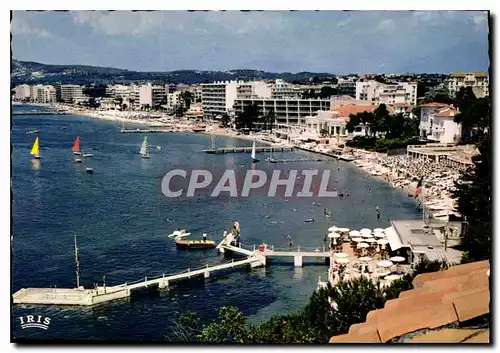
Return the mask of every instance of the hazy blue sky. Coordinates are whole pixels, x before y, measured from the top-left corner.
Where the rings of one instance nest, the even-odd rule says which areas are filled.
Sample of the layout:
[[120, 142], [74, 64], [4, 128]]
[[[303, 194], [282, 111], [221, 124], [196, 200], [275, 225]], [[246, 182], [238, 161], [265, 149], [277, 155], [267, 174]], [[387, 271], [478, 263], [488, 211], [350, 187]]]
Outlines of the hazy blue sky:
[[144, 71], [166, 71], [182, 69], [217, 70], [248, 68], [284, 72], [311, 71], [337, 73], [486, 71], [489, 65], [488, 50], [488, 21], [486, 12], [412, 12], [408, 11], [348, 12], [335, 11], [307, 12], [272, 11], [258, 12], [187, 12], [181, 11], [131, 12], [126, 11], [108, 12], [36, 12], [14, 11], [12, 23], [12, 49], [14, 59], [36, 61], [52, 64], [82, 64], [115, 67]]

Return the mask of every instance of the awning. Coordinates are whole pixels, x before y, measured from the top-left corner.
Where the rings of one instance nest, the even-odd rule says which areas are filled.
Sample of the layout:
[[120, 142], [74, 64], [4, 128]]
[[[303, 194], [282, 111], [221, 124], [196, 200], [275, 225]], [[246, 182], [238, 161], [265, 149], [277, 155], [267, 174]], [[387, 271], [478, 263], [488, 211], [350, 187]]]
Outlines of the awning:
[[385, 233], [391, 249], [393, 251], [397, 250], [403, 247], [403, 245], [399, 236], [396, 231], [393, 227], [390, 227], [385, 229]]

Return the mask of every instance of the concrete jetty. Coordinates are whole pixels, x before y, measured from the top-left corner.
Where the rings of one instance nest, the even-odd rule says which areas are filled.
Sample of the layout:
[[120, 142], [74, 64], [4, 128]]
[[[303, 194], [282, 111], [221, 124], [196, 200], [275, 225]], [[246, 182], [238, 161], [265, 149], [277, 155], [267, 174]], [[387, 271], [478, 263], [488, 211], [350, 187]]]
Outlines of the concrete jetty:
[[[236, 153], [251, 153], [253, 146], [245, 147], [238, 147], [228, 146], [226, 147], [220, 147], [203, 150], [203, 152], [210, 154], [215, 154]], [[293, 151], [294, 147], [286, 146], [256, 146], [255, 150], [256, 153], [265, 152], [278, 152]]]

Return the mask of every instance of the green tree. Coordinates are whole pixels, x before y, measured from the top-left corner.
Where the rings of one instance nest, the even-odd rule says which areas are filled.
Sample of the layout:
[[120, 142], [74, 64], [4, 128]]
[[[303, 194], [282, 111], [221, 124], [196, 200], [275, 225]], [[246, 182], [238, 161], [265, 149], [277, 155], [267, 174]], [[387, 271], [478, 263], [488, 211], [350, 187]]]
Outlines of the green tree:
[[462, 138], [464, 142], [471, 143], [475, 143], [483, 137], [490, 125], [490, 120], [491, 110], [489, 97], [477, 99], [469, 86], [465, 89], [461, 88], [457, 95], [456, 103], [460, 111], [453, 120], [457, 123], [461, 123], [462, 127]]
[[461, 244], [467, 254], [467, 257], [475, 261], [489, 259], [490, 255], [492, 228], [492, 216], [491, 212], [492, 204], [491, 200], [492, 192], [491, 136], [488, 132], [477, 144], [480, 154], [473, 158], [474, 167], [464, 171], [459, 179], [455, 183], [455, 190], [452, 195], [458, 199], [458, 211], [465, 216], [468, 224], [466, 231], [461, 240]]
[[326, 86], [322, 87], [320, 92], [319, 97], [325, 99], [329, 99], [331, 96], [336, 95], [338, 94], [338, 90], [335, 88], [329, 86]]
[[239, 113], [236, 117], [235, 122], [237, 128], [245, 128], [252, 129], [253, 124], [258, 120], [258, 115], [259, 117], [260, 110], [257, 104], [253, 102], [253, 103], [248, 105], [243, 108], [243, 112]]
[[223, 113], [220, 120], [220, 126], [223, 127], [228, 127], [230, 125], [231, 121], [231, 120], [228, 114], [227, 113]]
[[190, 108], [191, 103], [194, 99], [194, 98], [193, 94], [189, 91], [184, 91], [179, 94], [179, 96], [180, 100], [184, 103], [182, 104], [186, 111]]
[[222, 307], [218, 310], [218, 323], [214, 322], [205, 327], [199, 336], [199, 341], [205, 343], [248, 343], [249, 339], [247, 330], [245, 326], [245, 317], [236, 307], [232, 306]]

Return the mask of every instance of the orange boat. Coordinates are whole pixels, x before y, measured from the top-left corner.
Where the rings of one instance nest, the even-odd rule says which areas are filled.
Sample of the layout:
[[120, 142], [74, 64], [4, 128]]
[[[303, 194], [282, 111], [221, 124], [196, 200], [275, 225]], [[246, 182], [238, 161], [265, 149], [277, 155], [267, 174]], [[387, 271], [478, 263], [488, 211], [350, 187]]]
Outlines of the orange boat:
[[76, 139], [72, 148], [73, 154], [77, 155], [81, 155], [80, 148], [80, 140], [79, 135]]
[[177, 249], [187, 250], [191, 250], [191, 249], [195, 250], [204, 249], [214, 248], [216, 245], [215, 241], [211, 240], [185, 240], [178, 238], [175, 239]]
[[198, 132], [202, 132], [206, 131], [206, 126], [204, 125], [200, 125], [192, 127], [192, 131], [196, 133]]

